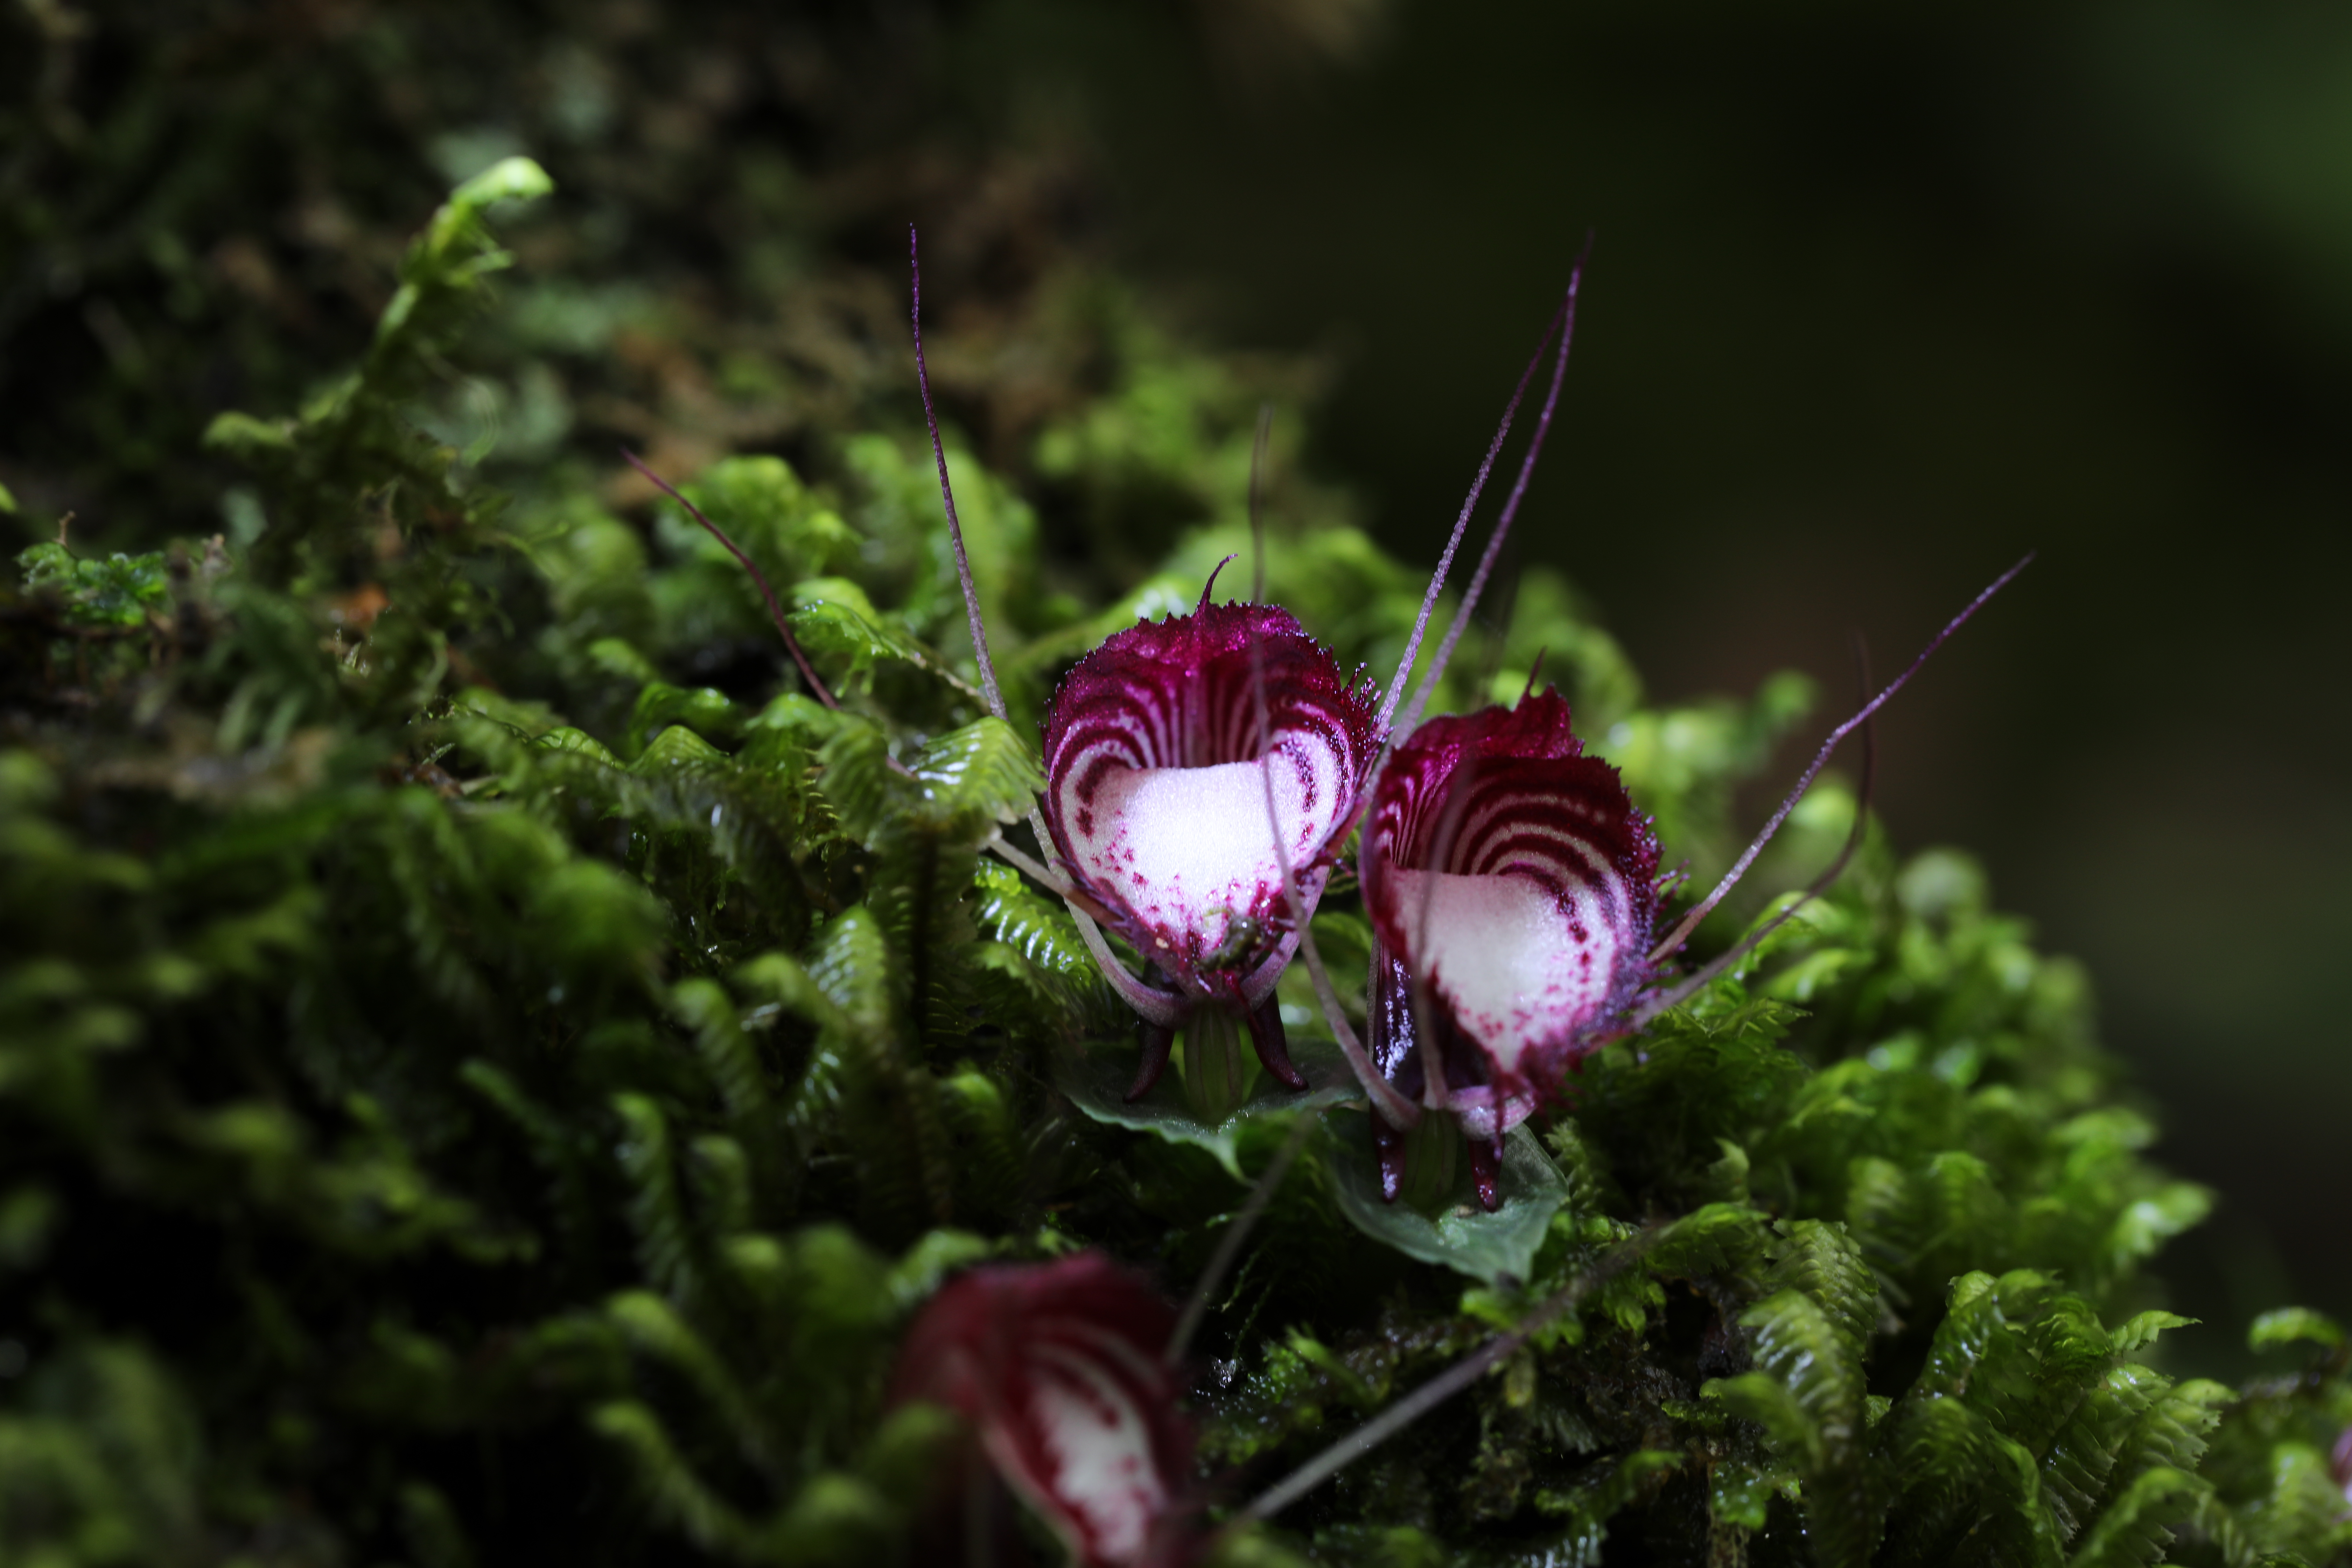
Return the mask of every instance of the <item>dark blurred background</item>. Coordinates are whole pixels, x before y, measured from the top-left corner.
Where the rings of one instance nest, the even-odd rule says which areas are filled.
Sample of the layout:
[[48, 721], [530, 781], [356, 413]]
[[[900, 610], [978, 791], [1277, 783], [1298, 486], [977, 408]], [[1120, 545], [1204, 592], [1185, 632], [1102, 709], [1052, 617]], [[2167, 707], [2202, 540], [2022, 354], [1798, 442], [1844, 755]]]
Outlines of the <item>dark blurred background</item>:
[[[2352, 1311], [2343, 1137], [2352, 1123], [2352, 1054], [2332, 995], [2352, 862], [2339, 596], [2352, 451], [2352, 10], [2240, 0], [1998, 6], [1316, 0], [988, 0], [940, 5], [372, 5], [363, 0], [217, 0], [171, 5], [38, 0], [0, 19], [0, 467], [31, 528], [71, 507], [97, 549], [220, 528], [233, 475], [196, 444], [217, 409], [278, 410], [364, 343], [403, 243], [452, 181], [509, 150], [540, 156], [559, 183], [558, 217], [518, 238], [530, 293], [511, 331], [571, 380], [507, 412], [509, 454], [555, 463], [631, 439], [682, 470], [729, 447], [782, 449], [867, 401], [906, 416], [896, 272], [907, 218], [931, 235], [950, 412], [1017, 475], [1032, 432], [1087, 377], [1084, 343], [1045, 279], [1106, 268], [1145, 280], [1152, 309], [1203, 339], [1319, 366], [1307, 465], [1355, 491], [1367, 521], [1405, 559], [1428, 561], [1586, 235], [1595, 242], [1562, 418], [1522, 522], [1521, 561], [1556, 563], [1591, 595], [1662, 700], [1748, 689], [1782, 667], [1846, 691], [1853, 629], [1888, 668], [2026, 549], [2041, 560], [1905, 694], [1883, 727], [1881, 810], [1900, 845], [1962, 844], [1990, 864], [1997, 898], [2096, 973], [2107, 1031], [2162, 1112], [2161, 1158], [2221, 1193], [2216, 1216], [2164, 1256], [2178, 1306], [2213, 1325], [2178, 1341], [2182, 1361], [2233, 1373], [2245, 1316], [2286, 1300]], [[1759, 820], [1806, 749], [1793, 742], [1746, 805]]]
[[[2162, 1106], [2164, 1159], [2221, 1193], [2215, 1217], [2165, 1255], [2179, 1304], [2213, 1324], [2186, 1353], [2234, 1365], [2240, 1323], [2269, 1300], [2352, 1307], [2352, 1215], [2345, 1208], [2352, 1045], [2338, 992], [2352, 931], [2352, 745], [2347, 745], [2347, 509], [2352, 502], [2352, 10], [2280, 4], [1837, 5], [1405, 4], [1381, 10], [1334, 4], [1293, 8], [1323, 24], [1330, 68], [1252, 71], [1233, 37], [1048, 5], [1007, 8], [988, 36], [999, 58], [1055, 58], [1087, 93], [1119, 178], [1121, 251], [1240, 341], [1328, 351], [1338, 365], [1315, 452], [1366, 497], [1378, 532], [1409, 559], [1433, 556], [1496, 416], [1588, 232], [1595, 240], [1561, 426], [1523, 521], [1527, 557], [1557, 563], [1594, 596], [1660, 699], [1747, 689], [1782, 666], [1848, 691], [1853, 628], [1888, 666], [2027, 549], [2039, 563], [1944, 654], [1884, 722], [1881, 808], [1899, 843], [1965, 845], [1989, 863], [1999, 899], [2095, 971], [2107, 1035]], [[1792, 743], [1757, 816], [1809, 749]]]

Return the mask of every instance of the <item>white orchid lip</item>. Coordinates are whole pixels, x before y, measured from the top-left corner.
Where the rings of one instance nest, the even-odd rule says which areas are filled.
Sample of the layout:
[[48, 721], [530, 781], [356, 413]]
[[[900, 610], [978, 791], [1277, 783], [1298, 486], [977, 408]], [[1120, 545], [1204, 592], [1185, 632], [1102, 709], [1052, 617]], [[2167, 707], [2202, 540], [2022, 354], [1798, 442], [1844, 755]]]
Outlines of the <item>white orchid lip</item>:
[[[1247, 1012], [1261, 1060], [1285, 1083], [1304, 1084], [1287, 1059], [1270, 994], [1298, 937], [1283, 885], [1286, 860], [1308, 913], [1359, 809], [1377, 742], [1369, 696], [1283, 608], [1252, 604], [1210, 605], [1205, 596], [1194, 613], [1120, 631], [1082, 659], [1057, 689], [1045, 721], [1046, 823], [1063, 868], [1169, 989], [1173, 1014], [1207, 1003]], [[1139, 1094], [1155, 1079], [1172, 1029], [1166, 1016], [1150, 1021]]]
[[1480, 1043], [1500, 1077], [1520, 1079], [1522, 1062], [1533, 1047], [1604, 1008], [1622, 956], [1614, 929], [1596, 906], [1602, 896], [1583, 886], [1562, 894], [1517, 866], [1493, 875], [1396, 869], [1391, 873], [1396, 900], [1409, 924], [1421, 926], [1414, 952], [1419, 971], [1443, 1001], [1455, 1025]]
[[[1482, 1195], [1489, 1205], [1497, 1140], [1617, 1025], [1648, 972], [1646, 953], [1655, 913], [1656, 841], [1647, 818], [1634, 809], [1613, 766], [1582, 755], [1565, 701], [1551, 689], [1517, 706], [1430, 721], [1391, 755], [1371, 794], [1360, 864], [1364, 900], [1377, 934], [1373, 1060], [1405, 1092], [1454, 1108], [1471, 1134]], [[1385, 1183], [1394, 1195], [1402, 1141], [1381, 1139]], [[1445, 1078], [1437, 1096], [1424, 1096], [1433, 1059]]]
[[[1286, 738], [1273, 746], [1265, 763], [1250, 761], [1174, 767], [1099, 766], [1067, 791], [1066, 858], [1093, 889], [1123, 896], [1142, 952], [1166, 973], [1225, 971], [1259, 952], [1259, 932], [1282, 918], [1283, 902], [1275, 823], [1292, 865], [1314, 863], [1335, 832], [1339, 809], [1353, 803], [1338, 774], [1347, 759], [1328, 747]], [[1276, 803], [1271, 821], [1265, 799], [1269, 772]]]
[[891, 1403], [917, 1398], [955, 1408], [973, 1423], [982, 1448], [998, 1474], [1054, 1529], [1076, 1560], [1088, 1568], [1118, 1568], [1172, 1560], [1185, 1533], [1192, 1432], [1178, 1410], [1180, 1379], [1161, 1357], [1176, 1316], [1142, 1279], [1095, 1252], [1042, 1264], [978, 1268], [952, 1280], [927, 1305], [903, 1345]]

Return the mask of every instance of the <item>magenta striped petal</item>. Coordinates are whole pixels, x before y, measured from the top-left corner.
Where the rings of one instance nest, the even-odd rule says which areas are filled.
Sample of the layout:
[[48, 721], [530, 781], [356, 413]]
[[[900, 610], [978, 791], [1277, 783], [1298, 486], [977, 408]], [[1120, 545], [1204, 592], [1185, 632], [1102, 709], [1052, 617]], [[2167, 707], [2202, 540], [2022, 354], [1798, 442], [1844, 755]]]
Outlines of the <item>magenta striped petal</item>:
[[1551, 689], [1514, 708], [1428, 721], [1393, 753], [1373, 790], [1360, 866], [1366, 905], [1384, 951], [1430, 988], [1442, 1025], [1475, 1043], [1486, 1061], [1488, 1084], [1458, 1095], [1481, 1123], [1514, 1120], [1507, 1102], [1554, 1089], [1577, 1058], [1604, 1037], [1643, 979], [1655, 910], [1656, 841], [1647, 817], [1634, 809], [1613, 766], [1582, 755], [1563, 699]]
[[1185, 1500], [1192, 1435], [1178, 1409], [1180, 1381], [1160, 1358], [1174, 1326], [1174, 1314], [1147, 1283], [1098, 1253], [1081, 1253], [1049, 1264], [981, 1267], [952, 1280], [929, 1303], [904, 1342], [890, 1401], [921, 1400], [958, 1409], [972, 1423], [992, 1466], [1088, 1568], [1121, 1568], [1178, 1562], [1191, 1539]]
[[[1223, 997], [1285, 946], [1290, 931], [1260, 762], [1271, 758], [1276, 815], [1294, 873], [1310, 888], [1353, 823], [1376, 746], [1369, 694], [1345, 679], [1332, 657], [1278, 606], [1204, 604], [1194, 615], [1139, 625], [1114, 636], [1074, 668], [1055, 696], [1045, 724], [1046, 819], [1061, 859], [1128, 941], [1191, 997]], [[1266, 722], [1262, 731], [1253, 679], [1262, 668]]]

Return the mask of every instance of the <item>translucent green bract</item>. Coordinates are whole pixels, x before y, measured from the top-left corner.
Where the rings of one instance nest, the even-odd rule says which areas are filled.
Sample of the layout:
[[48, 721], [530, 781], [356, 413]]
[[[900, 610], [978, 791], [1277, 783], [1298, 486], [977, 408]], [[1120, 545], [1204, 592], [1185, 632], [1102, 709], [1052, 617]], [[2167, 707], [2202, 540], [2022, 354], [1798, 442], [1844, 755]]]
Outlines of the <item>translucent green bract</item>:
[[1364, 1234], [1413, 1258], [1442, 1266], [1488, 1283], [1528, 1279], [1552, 1218], [1569, 1200], [1569, 1184], [1532, 1134], [1522, 1126], [1506, 1136], [1499, 1186], [1500, 1204], [1492, 1213], [1481, 1208], [1465, 1161], [1456, 1173], [1455, 1193], [1434, 1220], [1408, 1203], [1383, 1201], [1379, 1170], [1362, 1118], [1342, 1115], [1332, 1119], [1326, 1145], [1331, 1193], [1342, 1214]]

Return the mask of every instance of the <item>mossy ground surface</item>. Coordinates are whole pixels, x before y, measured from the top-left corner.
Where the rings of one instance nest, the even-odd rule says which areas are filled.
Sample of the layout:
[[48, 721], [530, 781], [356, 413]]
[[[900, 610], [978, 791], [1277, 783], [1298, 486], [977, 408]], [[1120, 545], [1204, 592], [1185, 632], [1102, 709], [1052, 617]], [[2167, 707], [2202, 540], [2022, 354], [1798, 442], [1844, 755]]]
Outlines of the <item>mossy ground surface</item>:
[[[1232, 1563], [2147, 1563], [2352, 1561], [2332, 1447], [2352, 1416], [2339, 1328], [2291, 1311], [2253, 1326], [2300, 1373], [2245, 1391], [2166, 1375], [2158, 1249], [2207, 1205], [2147, 1157], [2156, 1131], [2093, 1036], [2090, 982], [1999, 910], [1965, 854], [1904, 854], [1876, 827], [1838, 886], [1690, 1005], [1599, 1053], [1516, 1154], [1536, 1223], [1506, 1239], [1436, 1193], [1410, 1243], [1364, 1199], [1360, 1118], [1271, 1098], [1212, 1128], [1171, 1093], [1137, 1109], [1089, 1087], [1133, 1036], [1056, 903], [985, 851], [1025, 837], [1039, 710], [1058, 672], [1112, 629], [1192, 605], [1215, 561], [1247, 545], [1248, 449], [1259, 399], [1310, 393], [1310, 374], [1199, 349], [1087, 257], [1053, 193], [1077, 187], [1051, 150], [968, 156], [1000, 178], [932, 237], [951, 466], [1012, 722], [985, 718], [912, 384], [896, 262], [871, 215], [943, 177], [890, 137], [890, 106], [840, 99], [887, 38], [843, 20], [804, 40], [837, 96], [727, 85], [728, 10], [691, 46], [602, 20], [560, 38], [486, 15], [359, 12], [341, 34], [121, 26], [102, 59], [50, 37], [45, 57], [112, 73], [96, 97], [40, 77], [16, 122], [18, 241], [118, 279], [99, 362], [59, 361], [51, 458], [10, 502], [29, 536], [0, 619], [0, 1556], [45, 1565], [905, 1561], [952, 1424], [881, 1403], [899, 1331], [952, 1268], [1100, 1247], [1182, 1294], [1298, 1114], [1325, 1114], [1196, 1343], [1202, 1493], [1220, 1513], [1597, 1267], [1599, 1285], [1494, 1374], [1221, 1553]], [[1442, 707], [1515, 698], [1540, 651], [1590, 738], [1702, 878], [1730, 858], [1732, 791], [1809, 707], [1801, 681], [1710, 705], [1659, 709], [1565, 581], [1534, 571], [1454, 662]], [[1276, 423], [1266, 589], [1351, 664], [1391, 668], [1424, 580], [1350, 527], [1345, 495], [1298, 478], [1292, 418]], [[639, 444], [760, 563], [841, 710], [810, 698], [739, 564], [609, 454]], [[571, 148], [585, 196], [515, 161], [457, 110], [486, 79], [534, 83], [507, 121]], [[1754, 887], [1788, 888], [1836, 849], [1855, 805], [1832, 784], [1802, 807]], [[302, 239], [184, 240], [204, 202], [310, 215]], [[1360, 1007], [1367, 927], [1343, 887], [1317, 929]], [[425, 142], [467, 182], [387, 244]], [[271, 135], [306, 124], [319, 144], [257, 197]], [[788, 122], [708, 169], [696, 149], [771, 110]], [[1304, 1061], [1319, 1026], [1296, 976], [1283, 993]], [[246, 412], [209, 417], [192, 385], [226, 380]], [[66, 523], [48, 489], [102, 502]]]

